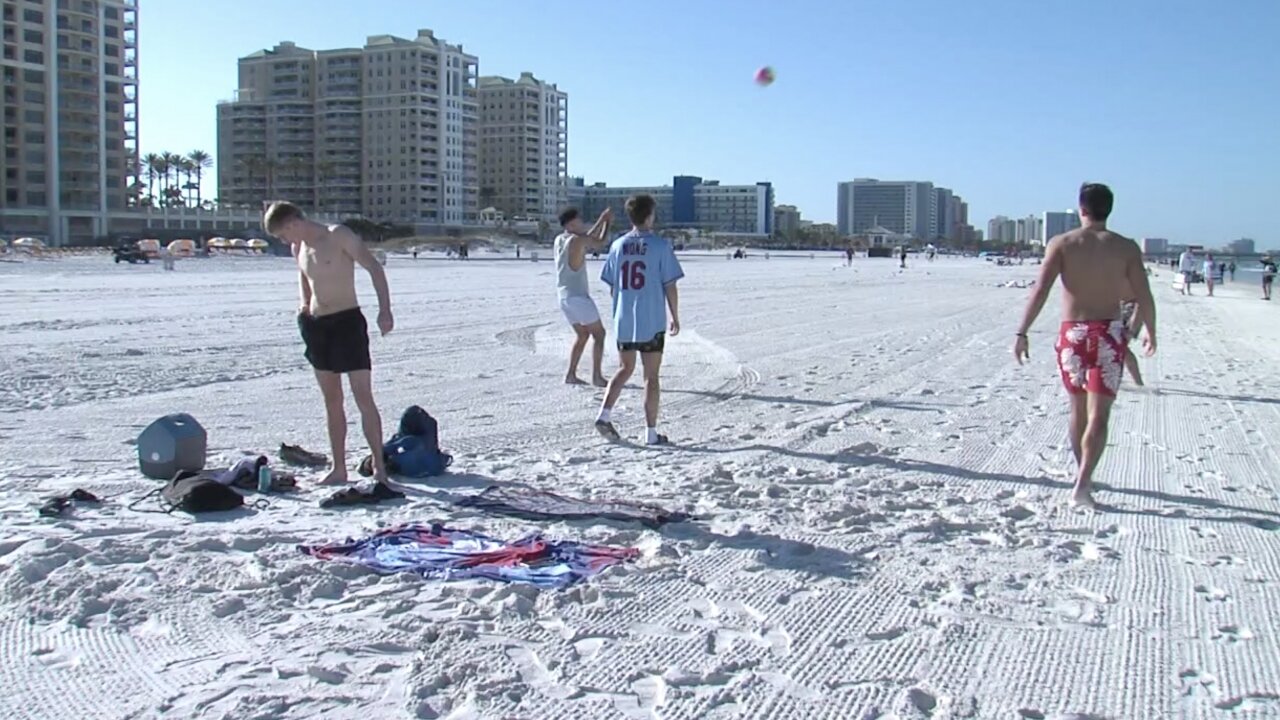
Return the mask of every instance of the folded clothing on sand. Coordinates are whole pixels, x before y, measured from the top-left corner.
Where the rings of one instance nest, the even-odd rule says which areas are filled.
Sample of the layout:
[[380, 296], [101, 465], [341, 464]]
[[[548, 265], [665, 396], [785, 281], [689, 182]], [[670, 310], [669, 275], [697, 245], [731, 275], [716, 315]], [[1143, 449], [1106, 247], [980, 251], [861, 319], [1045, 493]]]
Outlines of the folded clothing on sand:
[[496, 513], [534, 520], [553, 519], [559, 520], [592, 518], [639, 522], [650, 527], [657, 527], [669, 522], [680, 522], [688, 519], [688, 514], [670, 511], [653, 505], [610, 499], [581, 499], [526, 487], [490, 486], [479, 494], [461, 499], [456, 504]]
[[509, 543], [477, 533], [435, 525], [412, 524], [383, 530], [363, 539], [325, 545], [297, 546], [300, 551], [320, 559], [340, 561], [361, 565], [379, 573], [413, 572], [428, 578], [448, 580], [474, 578], [486, 578], [508, 582], [523, 582], [546, 588], [563, 588], [592, 576], [611, 566], [638, 558], [639, 550], [587, 545], [565, 541], [556, 542], [534, 535]]

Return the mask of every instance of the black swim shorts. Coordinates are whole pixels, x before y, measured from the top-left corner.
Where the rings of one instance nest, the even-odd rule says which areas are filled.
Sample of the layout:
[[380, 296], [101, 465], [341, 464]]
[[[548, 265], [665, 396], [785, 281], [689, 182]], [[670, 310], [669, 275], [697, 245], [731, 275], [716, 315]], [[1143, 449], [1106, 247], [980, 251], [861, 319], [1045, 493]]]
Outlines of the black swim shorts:
[[305, 357], [316, 370], [342, 374], [371, 369], [368, 328], [364, 315], [358, 307], [322, 316], [299, 313], [298, 318], [299, 329], [305, 346]]
[[665, 333], [659, 332], [651, 339], [647, 341], [637, 342], [618, 342], [618, 349], [623, 352], [658, 353], [663, 353], [665, 345]]

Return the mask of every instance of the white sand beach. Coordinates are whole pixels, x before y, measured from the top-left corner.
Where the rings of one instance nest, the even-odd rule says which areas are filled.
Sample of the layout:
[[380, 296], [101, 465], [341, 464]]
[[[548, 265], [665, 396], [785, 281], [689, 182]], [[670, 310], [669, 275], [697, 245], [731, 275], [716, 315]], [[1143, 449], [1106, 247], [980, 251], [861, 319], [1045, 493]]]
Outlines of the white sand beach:
[[[1019, 368], [1010, 349], [1027, 291], [1002, 284], [1033, 279], [1037, 267], [917, 257], [900, 273], [894, 261], [857, 259], [852, 270], [825, 255], [729, 261], [721, 255], [684, 258], [683, 333], [667, 343], [663, 427], [677, 447], [651, 450], [605, 443], [591, 429], [600, 390], [562, 385], [570, 334], [556, 307], [551, 262], [390, 258], [388, 268], [398, 329], [372, 341], [375, 390], [389, 436], [404, 407], [419, 403], [440, 419], [442, 446], [456, 455], [451, 476], [406, 484], [407, 502], [364, 508], [321, 510], [318, 472], [300, 473], [301, 493], [271, 496], [271, 507], [223, 516], [137, 514], [124, 506], [158, 484], [138, 473], [134, 439], [157, 416], [189, 411], [208, 430], [210, 467], [289, 442], [327, 453], [322, 404], [295, 329], [296, 275], [287, 258], [181, 260], [176, 272], [96, 258], [0, 263], [0, 718], [593, 718], [1280, 718], [1280, 307], [1261, 301], [1255, 275], [1182, 298], [1161, 268], [1153, 279], [1162, 333], [1159, 355], [1141, 361], [1148, 388], [1123, 387], [1098, 478], [1104, 513], [1079, 515], [1066, 509], [1070, 467], [1063, 392], [1054, 365], [1057, 293], [1031, 335], [1031, 364]], [[552, 537], [639, 548], [643, 557], [562, 592], [476, 580], [449, 582], [386, 575], [299, 554], [296, 544], [336, 541], [402, 522], [438, 522], [512, 539], [538, 529]], [[536, 523], [454, 506], [455, 499], [510, 482], [576, 495], [648, 501], [697, 516], [657, 531], [616, 521]], [[41, 499], [79, 487], [110, 498], [102, 507], [78, 506], [57, 520], [36, 515]], [[613, 419], [633, 439], [642, 431], [641, 391], [631, 389]], [[354, 404], [349, 402], [351, 466], [364, 454]], [[375, 297], [362, 274], [361, 294], [371, 310]]]

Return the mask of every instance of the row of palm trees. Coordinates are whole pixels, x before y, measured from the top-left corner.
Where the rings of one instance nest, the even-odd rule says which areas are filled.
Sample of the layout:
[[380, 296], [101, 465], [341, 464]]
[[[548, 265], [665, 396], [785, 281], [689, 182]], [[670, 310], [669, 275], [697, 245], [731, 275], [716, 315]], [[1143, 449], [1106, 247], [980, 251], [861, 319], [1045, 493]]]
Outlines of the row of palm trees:
[[142, 170], [141, 176], [145, 177], [146, 183], [137, 183], [136, 190], [140, 197], [139, 204], [145, 207], [202, 207], [204, 203], [201, 194], [204, 172], [214, 164], [210, 154], [202, 150], [193, 150], [185, 156], [171, 152], [149, 153], [141, 158]]

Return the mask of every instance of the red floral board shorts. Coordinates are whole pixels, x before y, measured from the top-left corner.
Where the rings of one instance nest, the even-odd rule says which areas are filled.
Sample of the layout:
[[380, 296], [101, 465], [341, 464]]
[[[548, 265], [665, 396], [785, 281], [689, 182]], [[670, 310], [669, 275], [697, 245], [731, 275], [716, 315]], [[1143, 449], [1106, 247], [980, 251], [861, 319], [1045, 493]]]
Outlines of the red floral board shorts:
[[1128, 341], [1125, 325], [1121, 320], [1101, 320], [1097, 321], [1068, 321], [1062, 323], [1056, 348], [1058, 365], [1064, 386], [1070, 394], [1094, 393], [1115, 397], [1120, 386]]

